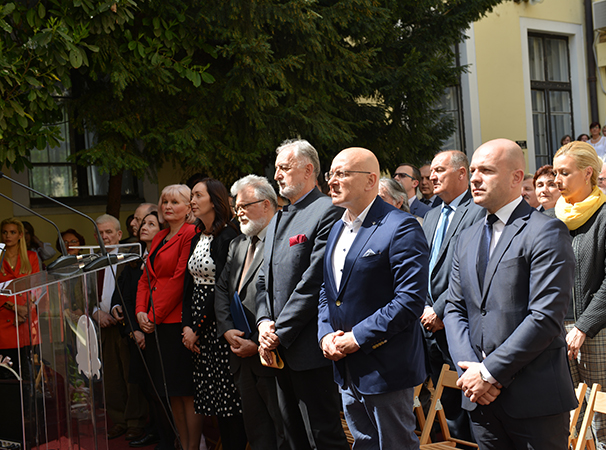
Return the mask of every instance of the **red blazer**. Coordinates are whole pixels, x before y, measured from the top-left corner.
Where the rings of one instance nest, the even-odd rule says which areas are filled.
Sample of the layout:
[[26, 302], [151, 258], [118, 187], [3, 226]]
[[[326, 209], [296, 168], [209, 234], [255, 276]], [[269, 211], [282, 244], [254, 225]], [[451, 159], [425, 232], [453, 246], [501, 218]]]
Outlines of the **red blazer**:
[[[139, 280], [136, 305], [136, 313], [147, 312], [151, 321], [157, 324], [166, 323], [181, 323], [184, 281], [187, 266], [191, 241], [195, 234], [195, 226], [185, 223], [180, 229], [156, 254], [153, 265], [148, 264]], [[150, 250], [150, 256], [171, 230], [167, 229], [158, 233], [153, 240]], [[150, 284], [152, 290], [153, 310], [150, 304]]]
[[[37, 323], [38, 325], [38, 318], [36, 308], [28, 301], [29, 297], [26, 293], [11, 297], [5, 296], [0, 296], [0, 349], [18, 348], [17, 337], [17, 332], [19, 335], [19, 347], [29, 346], [32, 342], [36, 345], [39, 341]], [[5, 307], [6, 301], [10, 301], [16, 304], [30, 306], [30, 317], [32, 325], [31, 330], [31, 341], [28, 324], [24, 323], [15, 327], [15, 312]], [[3, 263], [4, 275], [0, 271], [0, 282], [3, 282], [27, 276], [19, 273], [21, 264], [20, 257], [14, 270], [10, 268], [6, 258]], [[32, 251], [27, 251], [28, 258], [32, 268], [32, 273], [36, 273], [40, 271], [38, 256], [36, 252]]]

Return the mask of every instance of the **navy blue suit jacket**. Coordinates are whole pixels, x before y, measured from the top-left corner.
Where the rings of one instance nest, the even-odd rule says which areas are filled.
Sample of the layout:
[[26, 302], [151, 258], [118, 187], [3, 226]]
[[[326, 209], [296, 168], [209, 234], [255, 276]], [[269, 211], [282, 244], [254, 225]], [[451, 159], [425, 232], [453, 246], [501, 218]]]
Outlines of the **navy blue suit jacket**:
[[428, 246], [419, 223], [412, 215], [396, 209], [378, 197], [370, 209], [346, 257], [340, 286], [336, 286], [332, 266], [332, 256], [334, 248], [344, 226], [342, 221], [338, 221], [329, 234], [324, 261], [324, 282], [321, 288], [318, 321], [318, 340], [335, 330], [353, 331], [360, 348], [334, 364], [336, 382], [343, 387], [345, 376], [345, 364], [349, 369], [352, 382], [362, 394], [374, 394], [390, 392], [418, 385], [426, 378], [425, 356], [419, 318], [423, 310], [427, 287], [428, 265]]
[[[538, 212], [522, 200], [509, 219], [488, 263], [482, 291], [478, 282], [477, 265], [479, 244], [485, 220], [480, 221], [461, 233], [454, 255], [444, 320], [451, 355], [455, 363], [459, 361], [483, 362], [490, 373], [504, 387], [495, 402], [500, 402], [506, 413], [515, 418], [526, 418], [552, 415], [571, 410], [577, 405], [567, 359], [567, 348], [563, 323], [571, 298], [575, 263], [570, 234], [562, 222]], [[463, 396], [463, 408], [470, 410], [476, 407]]]
[[418, 216], [422, 218], [432, 209], [432, 207], [423, 203], [417, 198], [416, 197], [410, 206], [410, 213], [414, 215]]

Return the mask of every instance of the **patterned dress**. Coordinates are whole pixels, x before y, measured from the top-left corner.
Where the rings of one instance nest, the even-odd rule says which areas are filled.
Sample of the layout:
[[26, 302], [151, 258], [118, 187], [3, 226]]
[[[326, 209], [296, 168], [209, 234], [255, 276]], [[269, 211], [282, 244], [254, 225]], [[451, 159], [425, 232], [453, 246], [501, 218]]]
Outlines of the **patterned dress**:
[[194, 404], [197, 413], [207, 415], [214, 415], [223, 417], [241, 413], [240, 397], [233, 382], [233, 378], [229, 370], [229, 344], [223, 339], [217, 338], [216, 322], [214, 313], [215, 271], [215, 265], [210, 253], [210, 246], [214, 236], [202, 234], [198, 243], [188, 262], [188, 268], [194, 280], [194, 286], [192, 302], [192, 315], [194, 330], [199, 336], [198, 344], [201, 354], [193, 353], [193, 361], [194, 365], [193, 378], [195, 387]]

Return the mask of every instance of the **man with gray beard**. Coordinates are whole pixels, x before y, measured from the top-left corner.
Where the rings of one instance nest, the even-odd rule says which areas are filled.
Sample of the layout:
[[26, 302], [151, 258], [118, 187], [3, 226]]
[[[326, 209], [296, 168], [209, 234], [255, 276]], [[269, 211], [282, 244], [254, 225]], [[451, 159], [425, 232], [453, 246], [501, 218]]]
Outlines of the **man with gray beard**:
[[288, 442], [293, 450], [325, 449], [336, 450], [349, 450], [339, 416], [339, 395], [333, 379], [332, 363], [324, 357], [318, 343], [318, 305], [320, 288], [323, 281], [323, 257], [330, 229], [343, 214], [343, 209], [333, 206], [331, 199], [317, 189], [316, 182], [320, 173], [320, 162], [316, 149], [305, 139], [283, 141], [276, 151], [275, 177], [282, 195], [291, 202], [275, 215], [268, 227], [264, 251], [264, 260], [259, 274], [257, 286], [257, 325], [259, 332], [260, 354], [267, 363], [272, 364], [276, 350], [285, 365], [277, 375], [279, 400]]
[[[218, 335], [224, 337], [231, 346], [230, 369], [242, 400], [243, 419], [249, 443], [252, 450], [276, 450], [284, 447], [284, 432], [278, 404], [276, 384], [276, 369], [263, 366], [260, 361], [258, 353], [258, 334], [256, 324], [256, 285], [258, 272], [262, 264], [266, 228], [277, 209], [277, 196], [266, 178], [253, 175], [249, 175], [233, 183], [231, 194], [235, 201], [235, 210], [243, 233], [231, 242], [225, 266], [216, 284], [215, 307]], [[250, 334], [237, 328], [237, 319], [231, 316], [230, 307], [236, 291], [241, 299], [248, 322]]]

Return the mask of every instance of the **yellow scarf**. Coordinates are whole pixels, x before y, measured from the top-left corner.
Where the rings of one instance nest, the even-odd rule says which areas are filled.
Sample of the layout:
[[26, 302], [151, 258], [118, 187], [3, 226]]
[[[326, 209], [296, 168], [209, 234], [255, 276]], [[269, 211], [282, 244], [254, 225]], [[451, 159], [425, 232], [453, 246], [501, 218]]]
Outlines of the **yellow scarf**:
[[559, 198], [555, 206], [556, 217], [565, 223], [569, 230], [575, 230], [582, 226], [606, 201], [606, 196], [596, 185], [589, 196], [581, 202], [578, 202], [573, 205], [566, 202], [563, 196]]

